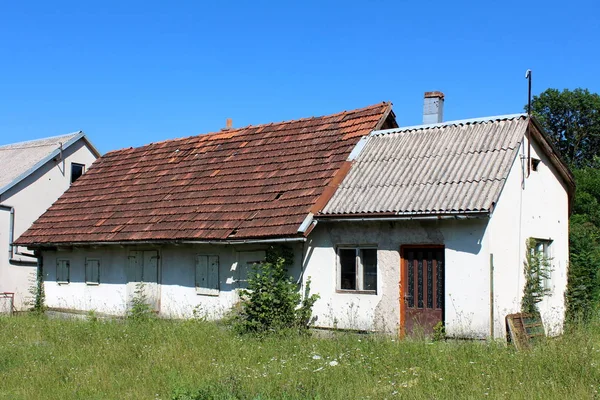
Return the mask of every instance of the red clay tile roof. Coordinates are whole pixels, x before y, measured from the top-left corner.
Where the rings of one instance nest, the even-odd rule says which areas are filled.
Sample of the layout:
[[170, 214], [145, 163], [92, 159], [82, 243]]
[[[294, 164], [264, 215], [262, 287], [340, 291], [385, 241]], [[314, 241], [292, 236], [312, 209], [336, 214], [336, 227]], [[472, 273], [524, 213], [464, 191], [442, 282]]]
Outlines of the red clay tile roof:
[[150, 144], [142, 147], [125, 149], [108, 153], [96, 161], [85, 175], [72, 185], [16, 242], [20, 245], [42, 245], [99, 242], [193, 240], [223, 240], [299, 236], [298, 229], [309, 213], [325, 204], [324, 197], [331, 196], [333, 190], [326, 188], [340, 182], [342, 177], [335, 177], [360, 137], [382, 126], [388, 116], [392, 119], [391, 104], [382, 103], [368, 107], [328, 116], [242, 128]]

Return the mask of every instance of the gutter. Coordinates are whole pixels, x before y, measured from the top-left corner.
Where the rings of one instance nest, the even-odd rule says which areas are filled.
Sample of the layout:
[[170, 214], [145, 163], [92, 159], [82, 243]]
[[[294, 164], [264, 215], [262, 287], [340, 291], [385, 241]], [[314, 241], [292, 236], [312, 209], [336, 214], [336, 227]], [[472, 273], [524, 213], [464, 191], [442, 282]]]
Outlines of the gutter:
[[474, 214], [437, 215], [431, 216], [408, 215], [404, 216], [400, 215], [395, 216], [373, 217], [320, 217], [319, 222], [358, 222], [381, 221], [404, 221], [417, 220], [415, 221], [424, 220], [453, 220], [476, 219], [480, 219], [489, 218], [490, 214], [488, 211], [484, 213]]
[[37, 261], [32, 260], [28, 260], [18, 259], [14, 257], [15, 254], [28, 257], [37, 259], [38, 257], [31, 253], [15, 252], [14, 237], [15, 214], [15, 210], [13, 206], [4, 205], [0, 204], [0, 210], [2, 210], [10, 212], [9, 229], [9, 246], [8, 255], [9, 263], [37, 263]]
[[148, 245], [171, 244], [175, 245], [182, 244], [198, 244], [221, 245], [255, 244], [268, 243], [301, 242], [305, 242], [308, 240], [304, 237], [289, 237], [287, 238], [261, 239], [229, 240], [210, 240], [206, 241], [200, 240], [187, 240], [153, 241], [149, 240], [135, 241], [116, 241], [94, 242], [76, 242], [54, 243], [34, 243], [25, 245], [29, 248], [56, 247], [62, 247], [93, 246], [116, 245], [124, 246], [129, 245]]

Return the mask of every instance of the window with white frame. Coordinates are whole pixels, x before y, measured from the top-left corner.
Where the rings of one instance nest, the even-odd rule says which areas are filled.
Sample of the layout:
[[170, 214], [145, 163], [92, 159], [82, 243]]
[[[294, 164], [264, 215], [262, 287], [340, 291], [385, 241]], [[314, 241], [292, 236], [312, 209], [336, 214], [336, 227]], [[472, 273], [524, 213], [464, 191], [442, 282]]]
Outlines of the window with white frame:
[[539, 278], [542, 283], [542, 287], [545, 289], [551, 289], [552, 258], [551, 249], [552, 240], [548, 239], [541, 239], [535, 238], [535, 245], [533, 249], [535, 255], [539, 257], [541, 267], [544, 269], [544, 273]]
[[212, 295], [218, 295], [220, 290], [219, 277], [219, 257], [215, 255], [197, 255], [195, 261], [195, 285], [197, 294]]
[[373, 247], [349, 247], [343, 246], [337, 248], [338, 262], [338, 289], [344, 291], [362, 291], [372, 293], [376, 293], [377, 287], [377, 249]]
[[66, 259], [57, 259], [56, 270], [56, 279], [58, 283], [63, 284], [68, 284], [70, 281], [70, 260]]
[[100, 258], [86, 258], [85, 281], [87, 285], [98, 285], [100, 282], [99, 274], [100, 264]]

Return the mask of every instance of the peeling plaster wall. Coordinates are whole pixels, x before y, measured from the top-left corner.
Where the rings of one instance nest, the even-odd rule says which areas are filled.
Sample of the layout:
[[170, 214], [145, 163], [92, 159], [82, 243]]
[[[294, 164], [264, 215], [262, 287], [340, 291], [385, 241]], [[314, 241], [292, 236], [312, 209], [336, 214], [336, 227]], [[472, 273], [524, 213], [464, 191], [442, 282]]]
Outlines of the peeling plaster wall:
[[[489, 253], [485, 236], [488, 219], [465, 220], [378, 222], [321, 222], [311, 234], [307, 249], [305, 278], [312, 277], [312, 292], [321, 295], [314, 308], [315, 325], [319, 327], [385, 331], [395, 333], [399, 330], [400, 300], [399, 292], [400, 274], [400, 245], [445, 244], [445, 285], [445, 320], [447, 333], [452, 336], [486, 337], [489, 330]], [[340, 245], [376, 245], [378, 249], [378, 279], [377, 294], [340, 293], [336, 291], [338, 262], [335, 248]]]
[[[128, 301], [127, 280], [128, 257], [131, 251], [157, 250], [159, 255], [159, 316], [171, 318], [190, 318], [196, 316], [211, 319], [218, 319], [240, 299], [236, 290], [239, 286], [237, 280], [241, 271], [244, 275], [247, 271], [244, 260], [253, 259], [257, 252], [264, 252], [268, 245], [237, 245], [127, 246], [101, 246], [94, 249], [85, 247], [64, 251], [43, 251], [45, 278], [46, 303], [47, 307], [76, 311], [91, 311], [112, 315], [126, 315]], [[219, 255], [219, 275], [220, 289], [217, 295], [198, 294], [195, 285], [195, 255]], [[100, 258], [100, 285], [91, 285], [85, 283], [85, 258]], [[56, 260], [62, 258], [69, 259], [71, 267], [69, 284], [60, 284], [56, 282]], [[289, 272], [296, 280], [300, 279], [302, 252], [302, 244], [290, 243], [295, 255], [294, 265]]]
[[[97, 159], [87, 146], [82, 139], [68, 147], [63, 153], [64, 163], [66, 171], [63, 171], [63, 162], [50, 161], [6, 192], [0, 198], [0, 203], [15, 207], [15, 214], [14, 239], [16, 239], [31, 226], [33, 222], [51, 206], [70, 186], [70, 173], [71, 163], [83, 164], [88, 168]], [[10, 263], [8, 255], [9, 243], [9, 212], [0, 210], [0, 292], [15, 292], [15, 305], [18, 310], [26, 310], [31, 297], [30, 290], [35, 283], [36, 275], [36, 260], [14, 254], [15, 258], [31, 261], [28, 265]], [[15, 251], [21, 251], [30, 252], [23, 247], [15, 247]]]

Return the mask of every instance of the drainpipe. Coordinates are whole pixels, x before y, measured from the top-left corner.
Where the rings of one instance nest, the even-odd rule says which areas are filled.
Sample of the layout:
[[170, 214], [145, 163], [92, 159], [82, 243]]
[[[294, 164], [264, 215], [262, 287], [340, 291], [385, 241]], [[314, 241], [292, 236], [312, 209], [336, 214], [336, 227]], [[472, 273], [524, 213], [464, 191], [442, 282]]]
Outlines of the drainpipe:
[[[15, 252], [15, 246], [13, 245], [14, 237], [15, 211], [13, 206], [4, 205], [0, 204], [0, 210], [10, 211], [9, 230], [9, 247], [8, 254], [9, 262], [29, 262], [36, 263], [36, 261], [31, 261], [19, 259], [14, 258]], [[39, 258], [33, 254], [26, 253], [20, 252], [16, 252], [17, 256], [18, 255], [34, 258]]]

